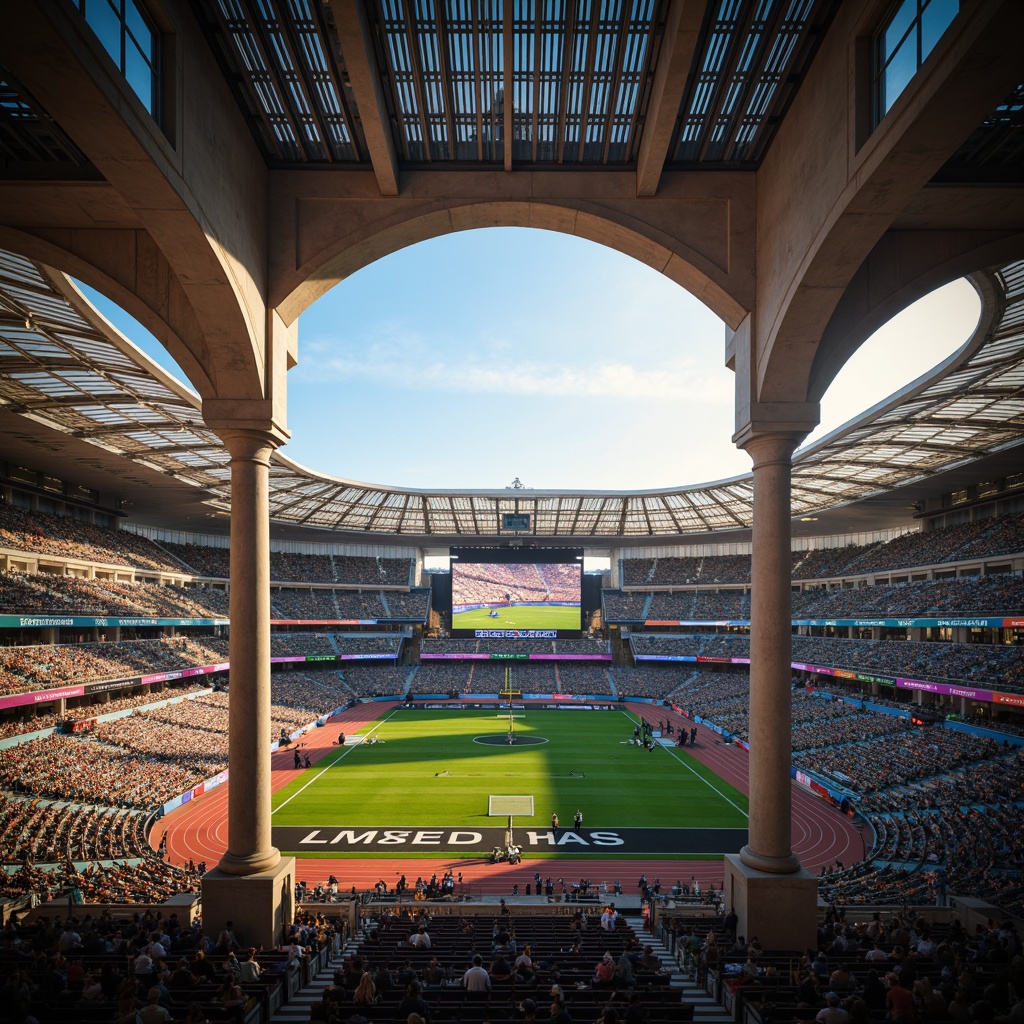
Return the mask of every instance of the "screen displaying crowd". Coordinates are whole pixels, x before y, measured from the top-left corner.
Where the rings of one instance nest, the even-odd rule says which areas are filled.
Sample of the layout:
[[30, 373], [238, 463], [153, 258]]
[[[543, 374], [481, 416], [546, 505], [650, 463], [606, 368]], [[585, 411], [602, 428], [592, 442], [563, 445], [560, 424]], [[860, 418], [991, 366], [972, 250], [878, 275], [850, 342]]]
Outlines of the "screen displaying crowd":
[[478, 605], [501, 607], [525, 604], [580, 604], [581, 564], [576, 562], [570, 564], [548, 563], [511, 564], [469, 563], [455, 560], [452, 564], [452, 597], [453, 609]]

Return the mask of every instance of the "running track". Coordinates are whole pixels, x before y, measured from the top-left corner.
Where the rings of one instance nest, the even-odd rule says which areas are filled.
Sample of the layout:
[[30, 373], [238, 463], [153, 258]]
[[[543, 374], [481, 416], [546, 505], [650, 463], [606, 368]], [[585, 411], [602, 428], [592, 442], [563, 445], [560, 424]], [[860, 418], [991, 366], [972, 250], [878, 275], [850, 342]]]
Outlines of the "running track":
[[[438, 860], [368, 859], [297, 859], [297, 875], [311, 887], [337, 873], [343, 888], [369, 889], [383, 876], [391, 886], [401, 872], [413, 880], [419, 875], [441, 874], [448, 868], [462, 873], [466, 893], [509, 894], [515, 882], [523, 894], [537, 871], [574, 881], [586, 877], [596, 884], [620, 879], [626, 892], [632, 891], [640, 875], [663, 879], [666, 889], [677, 879], [698, 878], [702, 888], [722, 888], [723, 868], [720, 860], [603, 859], [591, 856], [542, 861], [529, 859], [511, 868], [507, 864], [492, 865], [486, 858]], [[150, 835], [155, 846], [166, 831], [169, 861], [176, 864], [204, 861], [213, 867], [227, 847], [227, 794], [229, 782], [199, 797], [162, 819]], [[793, 848], [806, 868], [817, 873], [822, 865], [840, 860], [846, 865], [863, 858], [862, 836], [842, 813], [793, 783]], [[723, 744], [717, 733], [698, 725], [698, 744], [686, 750], [743, 793], [748, 794], [748, 754], [740, 747]], [[388, 714], [400, 702], [359, 704], [330, 720], [324, 728], [312, 730], [301, 739], [313, 763], [330, 752], [339, 730], [352, 735]], [[272, 790], [278, 790], [294, 779], [293, 749], [272, 754]], [[630, 713], [672, 720], [674, 725], [692, 727], [693, 723], [664, 707], [639, 704], [626, 706]]]

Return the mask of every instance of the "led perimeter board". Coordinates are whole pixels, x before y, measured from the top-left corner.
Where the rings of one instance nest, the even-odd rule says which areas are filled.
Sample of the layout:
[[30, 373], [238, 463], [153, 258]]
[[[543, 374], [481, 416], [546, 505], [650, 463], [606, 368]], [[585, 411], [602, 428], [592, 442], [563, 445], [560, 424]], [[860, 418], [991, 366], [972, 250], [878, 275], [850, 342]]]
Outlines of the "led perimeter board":
[[578, 638], [581, 634], [581, 587], [583, 563], [583, 549], [542, 549], [512, 547], [508, 548], [454, 548], [450, 549], [452, 592], [452, 636], [459, 638], [491, 637], [507, 639]]

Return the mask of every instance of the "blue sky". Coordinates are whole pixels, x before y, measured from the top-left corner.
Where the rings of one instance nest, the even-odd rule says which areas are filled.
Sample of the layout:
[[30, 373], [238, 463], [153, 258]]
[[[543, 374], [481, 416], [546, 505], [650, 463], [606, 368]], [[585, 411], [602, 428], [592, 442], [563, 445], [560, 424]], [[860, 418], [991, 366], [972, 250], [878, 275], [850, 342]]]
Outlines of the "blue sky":
[[[709, 481], [749, 471], [749, 456], [733, 447], [733, 375], [723, 364], [725, 326], [696, 299], [648, 267], [609, 249], [578, 238], [530, 229], [496, 228], [451, 234], [392, 254], [342, 282], [299, 318], [299, 363], [289, 374], [289, 457], [313, 469], [348, 479], [423, 488], [503, 488], [518, 476], [527, 487], [603, 489], [655, 488]], [[968, 284], [956, 281], [892, 320], [853, 357], [824, 400], [818, 437], [909, 382], [961, 345], [976, 325], [980, 304]], [[88, 291], [106, 315], [150, 356], [184, 380], [160, 344], [116, 306]]]

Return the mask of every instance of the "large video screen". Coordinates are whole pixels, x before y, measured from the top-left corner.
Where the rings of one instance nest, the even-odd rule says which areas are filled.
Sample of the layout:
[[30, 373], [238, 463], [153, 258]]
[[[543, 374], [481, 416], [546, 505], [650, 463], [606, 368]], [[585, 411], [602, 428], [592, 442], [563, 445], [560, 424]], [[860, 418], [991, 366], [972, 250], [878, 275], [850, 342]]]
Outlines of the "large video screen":
[[579, 637], [581, 629], [582, 550], [539, 551], [534, 549], [470, 549], [452, 549], [452, 634], [457, 637], [487, 636], [530, 639], [541, 637]]

